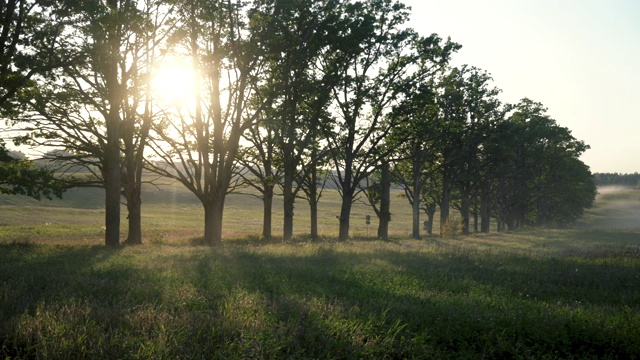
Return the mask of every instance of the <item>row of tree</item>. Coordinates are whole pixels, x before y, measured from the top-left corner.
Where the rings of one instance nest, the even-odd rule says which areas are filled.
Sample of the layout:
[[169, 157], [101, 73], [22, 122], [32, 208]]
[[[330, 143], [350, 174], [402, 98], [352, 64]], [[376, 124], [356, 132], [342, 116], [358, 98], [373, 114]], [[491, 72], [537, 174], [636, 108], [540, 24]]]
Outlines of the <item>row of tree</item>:
[[[284, 240], [293, 238], [295, 199], [306, 198], [311, 208], [311, 235], [318, 236], [317, 207], [327, 177], [336, 184], [342, 198], [338, 237], [344, 241], [349, 235], [351, 205], [364, 194], [380, 219], [379, 237], [387, 238], [391, 182], [402, 185], [414, 210], [413, 236], [420, 236], [420, 212], [425, 211], [430, 225], [438, 208], [442, 233], [449, 222], [451, 206], [461, 212], [463, 232], [469, 233], [472, 216], [476, 230], [487, 231], [493, 218], [501, 229], [533, 224], [562, 224], [574, 221], [593, 200], [596, 188], [588, 168], [578, 158], [588, 147], [551, 119], [541, 104], [525, 99], [516, 105], [502, 104], [488, 74], [473, 67], [450, 68], [449, 59], [461, 46], [434, 34], [424, 37], [406, 26], [410, 9], [395, 0], [334, 1], [330, 0], [255, 0], [250, 2], [197, 0], [9, 0], [2, 3], [2, 76], [0, 80], [3, 116], [27, 126], [17, 142], [63, 150], [47, 152], [59, 165], [56, 173], [65, 186], [100, 186], [105, 188], [105, 244], [119, 245], [121, 196], [127, 204], [129, 226], [127, 243], [141, 243], [141, 188], [145, 168], [178, 181], [196, 195], [205, 209], [204, 240], [211, 245], [222, 244], [222, 220], [226, 195], [241, 186], [254, 187], [264, 202], [263, 237], [271, 237], [271, 209], [276, 192], [284, 197]], [[168, 57], [185, 59], [194, 67], [194, 97], [184, 104], [164, 103], [153, 90], [153, 75]], [[76, 171], [80, 165], [89, 176], [79, 177]]]
[[[457, 87], [449, 88], [430, 100], [433, 112], [422, 125], [412, 120], [412, 126], [421, 125], [423, 129], [411, 127], [407, 130], [431, 136], [427, 138], [421, 135], [420, 140], [404, 142], [399, 147], [405, 154], [393, 169], [396, 181], [402, 185], [413, 208], [413, 236], [419, 238], [419, 210], [423, 210], [428, 217], [427, 230], [430, 234], [436, 210], [440, 210], [440, 233], [444, 233], [449, 225], [449, 214], [451, 206], [460, 211], [462, 234], [469, 234], [472, 218], [474, 231], [488, 232], [491, 219], [495, 219], [498, 230], [535, 225], [565, 225], [574, 221], [583, 214], [584, 209], [592, 205], [596, 192], [595, 184], [587, 166], [577, 158], [589, 147], [572, 137], [568, 129], [559, 126], [547, 114], [541, 104], [525, 99], [516, 105], [500, 106], [495, 96], [498, 90], [486, 88], [488, 76], [474, 69], [460, 79]], [[463, 75], [454, 70], [455, 77]]]
[[635, 187], [640, 186], [640, 174], [636, 172], [637, 173], [595, 173], [594, 176], [595, 182], [597, 186], [624, 186]]

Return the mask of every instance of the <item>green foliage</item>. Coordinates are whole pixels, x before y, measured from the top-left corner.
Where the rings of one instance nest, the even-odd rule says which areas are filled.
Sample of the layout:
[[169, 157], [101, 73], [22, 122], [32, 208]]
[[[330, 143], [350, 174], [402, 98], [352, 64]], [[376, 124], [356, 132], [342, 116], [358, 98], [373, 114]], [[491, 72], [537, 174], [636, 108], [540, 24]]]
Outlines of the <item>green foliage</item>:
[[3, 143], [0, 141], [0, 194], [17, 194], [29, 196], [39, 200], [43, 196], [50, 199], [54, 196], [61, 197], [65, 189], [62, 183], [57, 180], [52, 171], [45, 168], [36, 167], [32, 161], [15, 159], [9, 155]]
[[524, 98], [515, 108], [510, 117], [505, 121], [498, 124], [491, 135], [492, 139], [487, 144], [487, 154], [497, 186], [497, 200], [509, 226], [533, 224], [563, 224], [572, 223], [593, 203], [596, 193], [596, 187], [588, 166], [579, 160], [579, 156], [588, 149], [587, 145], [573, 137], [568, 129], [557, 125], [546, 113], [546, 109], [540, 104]]
[[67, 46], [68, 34], [64, 32], [65, 24], [70, 20], [65, 10], [65, 2], [46, 0], [8, 0], [1, 3], [0, 10], [0, 16], [3, 20], [0, 24], [0, 113], [2, 117], [9, 118], [18, 115], [24, 110], [21, 103], [30, 99], [37, 86], [36, 79], [43, 76], [52, 76], [51, 71], [62, 66], [73, 64], [76, 55], [68, 51]]

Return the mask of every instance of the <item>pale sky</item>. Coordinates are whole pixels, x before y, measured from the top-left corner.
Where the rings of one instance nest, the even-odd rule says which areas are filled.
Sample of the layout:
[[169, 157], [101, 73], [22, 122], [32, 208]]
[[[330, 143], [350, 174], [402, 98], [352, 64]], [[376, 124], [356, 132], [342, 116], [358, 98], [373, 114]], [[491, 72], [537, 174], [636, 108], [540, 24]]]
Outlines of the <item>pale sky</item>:
[[640, 0], [401, 0], [412, 8], [411, 26], [424, 36], [435, 32], [444, 38], [448, 37], [464, 46], [453, 58], [453, 65], [469, 64], [492, 73], [495, 86], [503, 90], [500, 97], [503, 102], [515, 103], [525, 96], [548, 107], [548, 113], [559, 125], [569, 128], [577, 139], [585, 141], [591, 148], [580, 158], [595, 172], [616, 172], [627, 173], [640, 172], [640, 39]]

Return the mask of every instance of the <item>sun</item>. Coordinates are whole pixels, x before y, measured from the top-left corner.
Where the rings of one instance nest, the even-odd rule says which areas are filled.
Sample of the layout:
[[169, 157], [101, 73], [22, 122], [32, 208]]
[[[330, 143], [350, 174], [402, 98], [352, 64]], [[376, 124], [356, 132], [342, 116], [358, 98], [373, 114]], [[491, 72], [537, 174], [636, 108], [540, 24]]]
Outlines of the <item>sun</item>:
[[195, 74], [190, 62], [184, 59], [173, 57], [166, 57], [155, 71], [151, 83], [154, 95], [158, 100], [167, 105], [182, 107], [187, 105], [194, 99], [196, 91], [194, 78]]

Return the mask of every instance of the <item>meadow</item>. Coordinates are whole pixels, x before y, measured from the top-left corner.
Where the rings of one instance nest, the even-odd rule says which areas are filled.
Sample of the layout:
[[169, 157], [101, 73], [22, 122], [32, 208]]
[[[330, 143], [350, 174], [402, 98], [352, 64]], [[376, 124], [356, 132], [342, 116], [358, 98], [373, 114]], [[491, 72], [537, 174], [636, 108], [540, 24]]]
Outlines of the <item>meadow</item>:
[[[329, 190], [322, 201], [321, 241], [308, 241], [306, 205], [300, 200], [296, 207], [296, 240], [289, 243], [260, 240], [261, 202], [251, 195], [232, 195], [225, 213], [225, 248], [215, 249], [198, 245], [202, 226], [201, 207], [182, 191], [173, 187], [148, 191], [144, 201], [145, 245], [112, 249], [102, 246], [100, 191], [81, 190], [67, 194], [66, 199], [40, 203], [20, 197], [0, 197], [0, 358], [95, 358], [330, 359], [357, 358], [385, 359], [510, 358], [537, 359], [640, 359], [640, 191], [631, 189], [601, 192], [595, 205], [573, 229], [531, 229], [510, 233], [478, 234], [466, 237], [410, 239], [410, 209], [405, 199], [393, 197], [391, 242], [374, 240], [375, 222], [367, 229], [363, 216], [374, 213], [361, 204], [354, 210], [352, 240], [337, 243], [337, 195]], [[273, 232], [278, 235], [281, 213], [277, 204]]]

